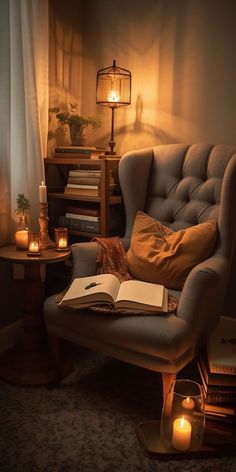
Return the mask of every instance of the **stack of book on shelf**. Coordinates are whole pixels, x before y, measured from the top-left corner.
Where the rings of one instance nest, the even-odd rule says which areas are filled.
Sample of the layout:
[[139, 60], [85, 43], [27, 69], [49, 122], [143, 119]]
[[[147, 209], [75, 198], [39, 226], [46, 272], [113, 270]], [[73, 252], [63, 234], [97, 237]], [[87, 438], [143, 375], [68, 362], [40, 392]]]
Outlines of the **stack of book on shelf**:
[[[71, 195], [95, 197], [100, 196], [101, 172], [100, 168], [96, 170], [88, 169], [75, 169], [69, 171], [69, 174], [67, 184], [64, 190], [64, 194]], [[115, 186], [114, 179], [112, 175], [112, 170], [109, 173], [109, 189], [111, 194]]]
[[198, 360], [198, 366], [205, 395], [205, 409], [207, 421], [229, 424], [234, 424], [236, 420], [236, 319], [226, 317], [222, 316], [218, 325], [214, 332], [210, 336], [206, 348], [200, 354]]
[[85, 147], [87, 146], [78, 146], [74, 145], [76, 146], [60, 146], [56, 148], [54, 153], [54, 157], [69, 158], [77, 158], [84, 159], [82, 158], [91, 159], [97, 159], [103, 157], [105, 157], [105, 148], [100, 148], [93, 146]]
[[65, 215], [61, 215], [59, 218], [59, 225], [66, 227], [70, 229], [79, 231], [95, 233], [100, 233], [100, 210], [97, 208], [92, 208], [80, 206], [67, 206]]
[[[96, 233], [100, 233], [100, 224], [101, 220], [100, 213], [100, 208], [96, 208], [95, 206], [67, 205], [65, 215], [61, 215], [58, 222], [59, 226], [66, 227], [69, 229], [74, 230], [85, 232]], [[113, 233], [119, 233], [120, 228], [122, 224], [122, 214], [118, 207], [112, 207], [110, 210], [110, 231]]]

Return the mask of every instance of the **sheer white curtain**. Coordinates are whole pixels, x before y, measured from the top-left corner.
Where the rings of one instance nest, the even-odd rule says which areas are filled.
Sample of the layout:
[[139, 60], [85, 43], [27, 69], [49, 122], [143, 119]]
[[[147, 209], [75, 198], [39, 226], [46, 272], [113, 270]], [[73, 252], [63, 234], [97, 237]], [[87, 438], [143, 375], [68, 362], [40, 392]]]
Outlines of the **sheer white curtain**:
[[31, 207], [30, 216], [30, 224], [33, 229], [38, 228], [39, 205], [38, 187], [44, 176], [43, 159], [46, 155], [48, 126], [48, 77], [49, 25], [48, 0], [1, 0], [0, 31], [0, 181], [0, 245], [12, 242], [16, 219], [15, 211], [17, 194], [22, 193], [30, 200]]

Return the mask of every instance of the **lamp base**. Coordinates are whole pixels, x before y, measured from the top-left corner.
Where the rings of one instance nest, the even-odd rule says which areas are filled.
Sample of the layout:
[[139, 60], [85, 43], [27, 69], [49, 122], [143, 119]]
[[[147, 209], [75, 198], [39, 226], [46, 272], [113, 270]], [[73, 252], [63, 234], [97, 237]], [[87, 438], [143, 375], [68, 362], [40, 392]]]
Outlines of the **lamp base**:
[[111, 151], [105, 151], [105, 155], [109, 155], [114, 156], [116, 155], [116, 151], [113, 151], [109, 150]]

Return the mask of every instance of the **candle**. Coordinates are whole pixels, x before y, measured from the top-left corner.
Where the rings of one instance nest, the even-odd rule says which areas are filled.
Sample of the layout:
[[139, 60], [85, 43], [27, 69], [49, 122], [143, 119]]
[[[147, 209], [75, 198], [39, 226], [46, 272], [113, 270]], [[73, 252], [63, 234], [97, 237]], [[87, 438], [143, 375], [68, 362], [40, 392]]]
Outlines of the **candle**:
[[195, 404], [194, 400], [192, 398], [189, 397], [185, 398], [182, 402], [182, 407], [186, 409], [189, 409], [190, 410], [194, 408]]
[[31, 243], [30, 241], [29, 248], [29, 252], [36, 253], [40, 252], [39, 251], [39, 242], [37, 241], [32, 241]]
[[47, 203], [47, 188], [45, 184], [44, 185], [44, 181], [42, 181], [42, 183], [39, 187], [39, 202], [42, 203]]
[[191, 438], [191, 434], [192, 430], [190, 422], [183, 417], [176, 419], [173, 424], [173, 429], [172, 444], [174, 448], [181, 451], [185, 451], [189, 449], [190, 448]]
[[54, 230], [55, 234], [55, 238], [57, 249], [58, 251], [67, 249], [68, 245], [68, 229], [66, 228], [55, 228]]
[[30, 256], [36, 255], [40, 255], [40, 234], [35, 232], [29, 232], [29, 238], [28, 251], [28, 255]]
[[59, 237], [58, 243], [58, 247], [61, 248], [67, 248], [67, 238], [65, 238], [61, 237], [60, 239]]
[[26, 250], [28, 247], [28, 231], [26, 230], [17, 230], [15, 234], [15, 238], [16, 248], [20, 250]]

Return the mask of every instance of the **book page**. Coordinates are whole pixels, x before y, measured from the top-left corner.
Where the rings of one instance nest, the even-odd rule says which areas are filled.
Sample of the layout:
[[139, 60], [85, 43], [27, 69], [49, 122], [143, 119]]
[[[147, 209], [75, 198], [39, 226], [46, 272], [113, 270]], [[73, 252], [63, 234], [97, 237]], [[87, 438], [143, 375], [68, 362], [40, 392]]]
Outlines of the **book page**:
[[152, 307], [161, 308], [163, 304], [164, 290], [164, 286], [158, 284], [154, 284], [136, 280], [130, 280], [121, 283], [118, 295], [117, 296], [116, 302], [127, 301], [126, 307], [128, 307], [130, 301], [134, 307], [134, 304], [140, 304], [147, 307], [147, 310]]
[[120, 283], [117, 277], [111, 274], [103, 274], [99, 275], [73, 279], [74, 280], [63, 298], [60, 303], [63, 307], [63, 305], [73, 306], [88, 303], [96, 302], [96, 301], [112, 303], [116, 298], [119, 289]]

